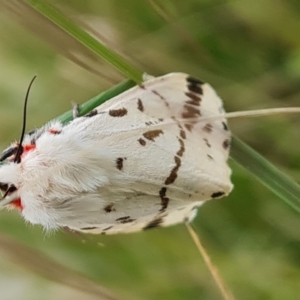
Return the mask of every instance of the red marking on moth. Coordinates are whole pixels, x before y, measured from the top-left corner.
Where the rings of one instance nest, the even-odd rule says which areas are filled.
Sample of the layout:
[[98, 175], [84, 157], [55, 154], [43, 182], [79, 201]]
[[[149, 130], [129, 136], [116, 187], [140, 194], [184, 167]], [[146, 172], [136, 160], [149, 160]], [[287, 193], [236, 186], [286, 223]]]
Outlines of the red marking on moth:
[[17, 209], [21, 211], [22, 211], [24, 207], [23, 206], [20, 198], [18, 198], [12, 202], [11, 203], [12, 206]]
[[50, 133], [55, 135], [60, 133], [60, 131], [55, 129], [51, 129], [51, 128], [47, 131]]
[[35, 149], [36, 147], [36, 145], [34, 144], [26, 144], [28, 145], [24, 145], [23, 150], [23, 152], [28, 152]]
[[24, 158], [28, 153], [36, 148], [36, 145], [34, 144], [26, 144], [28, 145], [24, 145], [23, 148], [22, 158]]

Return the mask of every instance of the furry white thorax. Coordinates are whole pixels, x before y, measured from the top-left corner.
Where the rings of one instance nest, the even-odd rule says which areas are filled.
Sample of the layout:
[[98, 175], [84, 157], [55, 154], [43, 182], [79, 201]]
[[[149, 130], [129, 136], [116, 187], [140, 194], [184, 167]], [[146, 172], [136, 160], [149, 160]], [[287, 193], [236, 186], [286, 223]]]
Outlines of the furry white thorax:
[[[66, 226], [73, 229], [96, 233], [111, 233], [137, 231], [142, 229], [169, 225], [189, 220], [195, 215], [196, 208], [205, 200], [226, 195], [231, 191], [230, 170], [226, 162], [228, 157], [230, 133], [227, 128], [225, 119], [214, 121], [208, 124], [201, 122], [201, 116], [217, 115], [224, 112], [221, 101], [210, 86], [189, 78], [186, 74], [175, 73], [148, 80], [143, 86], [134, 88], [112, 99], [100, 106], [89, 116], [77, 118], [64, 127], [59, 121], [52, 122], [26, 136], [23, 145], [34, 144], [34, 149], [23, 153], [20, 164], [10, 162], [0, 167], [0, 182], [15, 185], [23, 207], [22, 214], [26, 220], [34, 224], [40, 224], [49, 229]], [[188, 124], [188, 118], [198, 118], [200, 122]], [[179, 119], [186, 119], [187, 125], [182, 123]]]

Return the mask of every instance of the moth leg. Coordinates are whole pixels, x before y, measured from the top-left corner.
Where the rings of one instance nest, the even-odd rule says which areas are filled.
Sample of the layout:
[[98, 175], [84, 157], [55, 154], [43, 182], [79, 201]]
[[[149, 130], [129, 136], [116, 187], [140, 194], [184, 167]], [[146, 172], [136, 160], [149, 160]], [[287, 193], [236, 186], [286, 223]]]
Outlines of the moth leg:
[[79, 105], [76, 103], [72, 102], [72, 109], [73, 115], [73, 119], [75, 119], [79, 117]]

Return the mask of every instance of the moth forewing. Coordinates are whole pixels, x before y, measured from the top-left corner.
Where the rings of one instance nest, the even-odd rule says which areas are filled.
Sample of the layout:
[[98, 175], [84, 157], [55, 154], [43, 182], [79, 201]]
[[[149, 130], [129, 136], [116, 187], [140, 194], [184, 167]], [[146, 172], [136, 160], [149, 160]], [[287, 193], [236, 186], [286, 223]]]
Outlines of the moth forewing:
[[[33, 223], [38, 223], [47, 228], [67, 227], [77, 230], [94, 233], [110, 233], [129, 232], [169, 225], [189, 220], [195, 215], [196, 209], [203, 201], [224, 196], [231, 192], [230, 170], [227, 164], [229, 149], [230, 135], [225, 118], [201, 123], [202, 118], [224, 114], [222, 102], [210, 86], [183, 73], [172, 73], [167, 75], [151, 79], [108, 101], [83, 117], [79, 117], [64, 126], [58, 121], [49, 124], [25, 137], [23, 155], [20, 163], [13, 167], [18, 168], [13, 176], [0, 167], [0, 182], [17, 185], [23, 217]], [[15, 176], [15, 182], [6, 181]]]

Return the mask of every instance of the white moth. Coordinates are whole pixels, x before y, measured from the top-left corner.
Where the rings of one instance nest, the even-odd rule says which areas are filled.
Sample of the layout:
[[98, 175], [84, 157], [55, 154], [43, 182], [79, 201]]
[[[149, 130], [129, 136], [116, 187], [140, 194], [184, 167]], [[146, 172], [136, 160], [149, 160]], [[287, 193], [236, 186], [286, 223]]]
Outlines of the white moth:
[[[26, 221], [35, 224], [40, 224], [47, 229], [55, 229], [65, 227], [82, 232], [107, 234], [131, 232], [189, 221], [193, 219], [199, 206], [206, 200], [226, 196], [232, 189], [230, 178], [231, 171], [227, 164], [229, 152], [230, 136], [221, 99], [209, 85], [182, 73], [173, 73], [160, 77], [152, 78], [108, 101], [86, 115], [75, 119], [66, 125], [54, 121], [26, 135], [22, 144], [20, 160], [15, 160], [19, 144], [13, 144], [2, 153], [0, 171], [0, 187], [7, 197], [14, 195], [13, 201], [8, 206], [18, 207]], [[214, 115], [218, 117], [209, 121]]]

